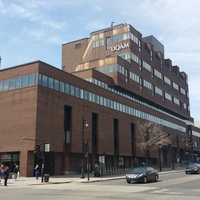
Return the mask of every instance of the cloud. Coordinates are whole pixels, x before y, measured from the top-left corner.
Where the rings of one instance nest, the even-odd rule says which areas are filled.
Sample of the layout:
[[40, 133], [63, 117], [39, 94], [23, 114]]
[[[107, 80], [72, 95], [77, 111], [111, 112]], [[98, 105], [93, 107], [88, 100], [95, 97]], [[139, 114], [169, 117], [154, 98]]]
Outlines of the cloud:
[[[2, 66], [5, 65], [7, 67], [33, 60], [40, 59], [52, 65], [59, 66], [61, 58], [61, 44], [83, 38], [88, 37], [91, 32], [105, 28], [110, 27], [112, 21], [116, 25], [122, 23], [130, 24], [144, 36], [153, 35], [165, 46], [165, 58], [171, 59], [173, 65], [178, 65], [181, 71], [185, 71], [189, 77], [189, 89], [192, 104], [191, 107], [192, 112], [197, 116], [197, 112], [195, 106], [199, 108], [199, 104], [200, 92], [197, 83], [199, 82], [200, 72], [199, 68], [200, 64], [199, 53], [200, 55], [200, 14], [199, 10], [200, 4], [200, 0], [186, 0], [182, 1], [178, 0], [127, 0], [123, 2], [120, 0], [89, 0], [85, 1], [81, 0], [22, 0], [0, 0], [0, 15], [1, 19], [0, 34], [0, 41], [1, 47], [0, 52], [2, 56]], [[49, 56], [50, 52], [53, 53], [54, 56]]]
[[48, 14], [45, 15], [41, 7], [36, 3], [35, 4], [29, 3], [34, 1], [30, 1], [28, 4], [25, 0], [26, 3], [19, 4], [15, 3], [2, 3], [1, 1], [0, 8], [0, 13], [1, 15], [5, 15], [8, 17], [14, 18], [15, 20], [18, 19], [22, 19], [27, 20], [30, 22], [34, 22], [43, 26], [53, 29], [62, 30], [65, 26], [66, 28], [66, 23], [63, 21], [58, 21], [53, 18]]

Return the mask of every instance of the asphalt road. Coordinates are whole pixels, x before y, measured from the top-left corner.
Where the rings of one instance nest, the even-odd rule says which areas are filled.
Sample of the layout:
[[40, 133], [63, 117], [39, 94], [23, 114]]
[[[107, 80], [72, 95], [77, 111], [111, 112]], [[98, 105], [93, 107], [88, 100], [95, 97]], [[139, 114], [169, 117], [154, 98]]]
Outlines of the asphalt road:
[[16, 186], [9, 185], [8, 187], [0, 186], [0, 191], [1, 199], [30, 200], [96, 200], [116, 200], [120, 199], [143, 200], [171, 200], [169, 199], [178, 200], [195, 200], [199, 199], [200, 193], [200, 175], [187, 175], [182, 172], [170, 174], [164, 174], [160, 175], [159, 182], [148, 183], [146, 184], [139, 183], [127, 184], [125, 179], [100, 182], [86, 183], [76, 183], [54, 184], [41, 185], [25, 186]]

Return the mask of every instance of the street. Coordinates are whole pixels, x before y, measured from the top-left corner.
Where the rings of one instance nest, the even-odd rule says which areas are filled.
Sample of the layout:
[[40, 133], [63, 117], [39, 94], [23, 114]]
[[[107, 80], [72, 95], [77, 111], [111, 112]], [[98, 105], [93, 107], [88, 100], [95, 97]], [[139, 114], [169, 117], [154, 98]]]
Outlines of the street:
[[127, 184], [125, 179], [118, 180], [106, 181], [87, 183], [66, 183], [60, 184], [30, 185], [24, 185], [20, 184], [20, 179], [16, 185], [8, 184], [8, 187], [0, 186], [1, 199], [30, 200], [62, 200], [66, 199], [81, 200], [96, 200], [123, 199], [146, 200], [144, 199], [153, 200], [165, 200], [170, 198], [174, 200], [195, 200], [199, 198], [200, 194], [199, 181], [200, 183], [200, 175], [187, 175], [183, 172], [179, 172], [170, 174], [161, 174], [158, 182], [154, 182], [145, 184], [141, 183], [137, 183]]

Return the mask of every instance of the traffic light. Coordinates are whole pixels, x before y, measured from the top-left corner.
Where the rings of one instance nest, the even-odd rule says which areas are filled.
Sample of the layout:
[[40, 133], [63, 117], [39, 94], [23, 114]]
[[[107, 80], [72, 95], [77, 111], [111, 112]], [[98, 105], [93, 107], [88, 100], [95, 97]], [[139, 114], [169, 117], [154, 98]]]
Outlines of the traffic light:
[[35, 149], [36, 153], [36, 155], [39, 159], [41, 157], [40, 146], [41, 145], [36, 145]]
[[35, 147], [36, 153], [39, 152], [40, 152], [40, 145], [36, 145], [36, 149]]
[[84, 157], [88, 157], [88, 145], [89, 144], [85, 143], [83, 145], [83, 151]]

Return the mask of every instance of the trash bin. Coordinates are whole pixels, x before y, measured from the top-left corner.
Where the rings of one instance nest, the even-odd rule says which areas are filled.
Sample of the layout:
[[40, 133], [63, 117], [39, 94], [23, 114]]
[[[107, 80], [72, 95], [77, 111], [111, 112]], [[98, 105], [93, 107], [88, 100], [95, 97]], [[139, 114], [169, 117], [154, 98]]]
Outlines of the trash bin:
[[44, 180], [45, 182], [49, 182], [49, 174], [44, 174]]

